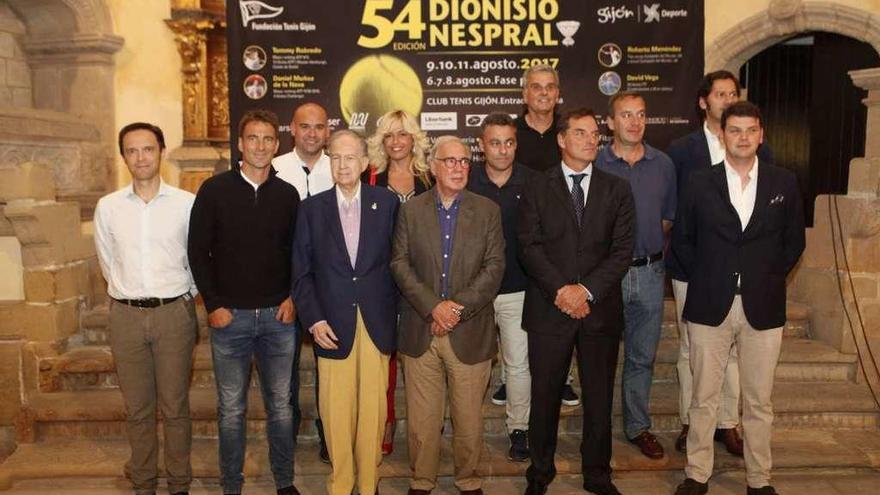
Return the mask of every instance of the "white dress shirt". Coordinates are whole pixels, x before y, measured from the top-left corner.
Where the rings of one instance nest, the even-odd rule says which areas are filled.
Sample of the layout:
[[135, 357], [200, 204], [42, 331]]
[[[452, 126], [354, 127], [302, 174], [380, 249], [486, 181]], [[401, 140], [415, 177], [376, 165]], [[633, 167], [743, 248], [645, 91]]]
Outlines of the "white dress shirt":
[[563, 175], [566, 181], [568, 191], [571, 192], [573, 184], [572, 174], [586, 174], [586, 176], [581, 180], [580, 185], [583, 191], [585, 204], [588, 196], [589, 186], [592, 173], [593, 165], [591, 162], [582, 172], [578, 172], [570, 168], [562, 160], [561, 165]]
[[726, 150], [724, 145], [721, 141], [720, 138], [710, 131], [707, 122], [704, 121], [703, 128], [709, 150], [711, 162], [712, 165], [720, 163], [726, 158]]
[[322, 151], [321, 155], [308, 175], [302, 168], [308, 165], [299, 157], [294, 148], [291, 152], [273, 158], [272, 164], [278, 173], [278, 177], [294, 186], [297, 190], [301, 200], [332, 188], [334, 184], [330, 167], [330, 160], [328, 155]]
[[758, 160], [756, 156], [753, 166], [748, 174], [749, 180], [747, 186], [743, 189], [740, 176], [725, 159], [724, 164], [729, 192], [729, 198], [740, 219], [742, 232], [744, 231], [749, 222], [753, 212], [756, 199], [756, 191], [758, 176]]
[[132, 184], [103, 197], [97, 203], [94, 216], [94, 236], [98, 258], [104, 276], [108, 283], [108, 294], [114, 299], [169, 298], [179, 296], [185, 293], [196, 294], [196, 287], [190, 271], [187, 255], [187, 240], [190, 212], [195, 196], [188, 192], [168, 185], [162, 182], [157, 195], [147, 204], [135, 193]]

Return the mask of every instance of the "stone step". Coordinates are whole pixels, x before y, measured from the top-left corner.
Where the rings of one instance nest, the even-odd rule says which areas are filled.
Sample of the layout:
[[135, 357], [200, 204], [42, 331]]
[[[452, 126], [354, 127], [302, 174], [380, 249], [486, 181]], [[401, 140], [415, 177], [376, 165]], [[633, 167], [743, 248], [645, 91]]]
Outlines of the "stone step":
[[[84, 311], [81, 317], [81, 325], [82, 341], [87, 344], [100, 345], [108, 343], [108, 304], [103, 304]], [[804, 338], [809, 337], [809, 311], [807, 306], [800, 303], [789, 301], [787, 305], [787, 320], [784, 332], [785, 337]], [[662, 331], [662, 338], [678, 338], [676, 319], [675, 304], [673, 298], [665, 298], [664, 303], [664, 317]], [[204, 306], [200, 304], [197, 308], [197, 315], [200, 328], [199, 332], [201, 341], [206, 342], [209, 336], [210, 330], [207, 326], [207, 317]]]
[[[40, 391], [45, 392], [102, 389], [118, 387], [114, 362], [108, 346], [93, 345], [73, 348], [59, 356], [45, 357], [40, 360]], [[787, 338], [783, 342], [779, 365], [776, 371], [776, 380], [781, 381], [852, 381], [855, 376], [857, 356], [841, 353], [824, 343], [807, 339]], [[679, 351], [677, 339], [661, 339], [656, 356], [654, 378], [656, 382], [677, 381], [676, 365]], [[210, 345], [202, 342], [194, 350], [192, 387], [214, 387]], [[311, 387], [315, 384], [314, 356], [308, 343], [303, 346], [300, 365], [301, 387]], [[492, 384], [497, 383], [501, 368], [496, 362], [492, 374]], [[623, 348], [619, 356], [618, 382], [622, 376]], [[403, 386], [402, 367], [398, 367], [398, 388]]]
[[[43, 484], [57, 478], [121, 478], [129, 452], [126, 440], [83, 440], [60, 439], [47, 442], [20, 445], [14, 454], [0, 466], [0, 491], [28, 484], [26, 480], [42, 480]], [[788, 430], [777, 428], [773, 436], [774, 474], [797, 472], [810, 469], [876, 471], [880, 466], [880, 431]], [[681, 479], [686, 457], [672, 449], [675, 434], [659, 435], [661, 443], [666, 447], [667, 455], [659, 460], [646, 459], [618, 433], [614, 439], [612, 464], [616, 480], [648, 476], [652, 473], [666, 473], [677, 481]], [[509, 478], [520, 491], [527, 463], [516, 463], [506, 460], [507, 440], [504, 436], [486, 436], [477, 473], [491, 479]], [[217, 463], [217, 441], [208, 439], [194, 439], [192, 453], [192, 468], [196, 487], [215, 486], [219, 473]], [[560, 435], [556, 458], [556, 468], [560, 479], [552, 489], [556, 493], [583, 493], [578, 490], [560, 491], [566, 485], [565, 476], [575, 476], [580, 472], [579, 435]], [[318, 460], [317, 447], [314, 443], [299, 443], [295, 455], [295, 482], [302, 489], [328, 474], [330, 468]], [[399, 442], [398, 448], [382, 462], [380, 470], [382, 492], [392, 486], [400, 490], [386, 493], [402, 493], [411, 474], [404, 442]], [[265, 440], [252, 438], [248, 443], [244, 471], [249, 485], [262, 483], [269, 475], [269, 465]], [[441, 488], [437, 493], [455, 493], [447, 490], [453, 473], [451, 443], [447, 437], [443, 442], [439, 469]], [[735, 471], [742, 477], [744, 468], [743, 460], [716, 448], [715, 461], [716, 473]], [[666, 493], [641, 485], [645, 490], [630, 493]], [[793, 489], [790, 493], [810, 493]]]
[[[31, 442], [41, 440], [67, 438], [124, 438], [124, 407], [122, 397], [117, 389], [47, 393], [40, 393], [30, 397], [17, 422], [19, 439]], [[825, 382], [780, 382], [774, 388], [775, 424], [780, 427], [793, 427], [809, 429], [829, 428], [874, 429], [880, 427], [880, 414], [866, 384]], [[652, 387], [651, 410], [654, 431], [673, 432], [681, 428], [678, 413], [678, 386], [674, 383], [657, 383]], [[194, 436], [216, 437], [216, 394], [211, 388], [192, 388], [190, 394]], [[483, 403], [484, 431], [488, 434], [502, 435], [506, 433], [504, 407], [492, 405], [487, 395]], [[300, 404], [303, 415], [300, 434], [310, 438], [316, 434], [312, 423], [316, 413], [313, 389], [303, 389], [300, 393]], [[248, 409], [248, 430], [254, 433], [263, 433], [265, 413], [259, 391], [251, 388]], [[582, 424], [582, 408], [563, 406], [559, 430], [566, 433], [580, 433]], [[402, 389], [397, 389], [395, 408], [399, 431], [406, 431], [405, 397]], [[613, 426], [619, 432], [622, 423], [619, 394], [615, 395]], [[447, 414], [447, 433], [451, 431]]]

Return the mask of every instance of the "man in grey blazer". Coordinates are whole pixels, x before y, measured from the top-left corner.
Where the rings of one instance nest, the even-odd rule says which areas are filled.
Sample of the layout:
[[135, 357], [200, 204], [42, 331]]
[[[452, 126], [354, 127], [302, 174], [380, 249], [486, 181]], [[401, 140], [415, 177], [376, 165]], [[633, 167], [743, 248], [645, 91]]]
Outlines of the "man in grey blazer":
[[406, 388], [409, 456], [414, 471], [408, 495], [427, 495], [436, 486], [447, 379], [454, 430], [453, 443], [456, 486], [463, 495], [482, 495], [481, 480], [476, 472], [482, 445], [482, 403], [488, 382], [492, 359], [497, 353], [496, 335], [492, 302], [500, 287], [504, 270], [504, 241], [499, 208], [494, 202], [466, 190], [470, 161], [470, 149], [454, 136], [440, 136], [429, 154], [429, 164], [437, 182], [432, 190], [402, 205], [395, 231], [391, 268], [401, 293], [398, 351], [403, 355]]

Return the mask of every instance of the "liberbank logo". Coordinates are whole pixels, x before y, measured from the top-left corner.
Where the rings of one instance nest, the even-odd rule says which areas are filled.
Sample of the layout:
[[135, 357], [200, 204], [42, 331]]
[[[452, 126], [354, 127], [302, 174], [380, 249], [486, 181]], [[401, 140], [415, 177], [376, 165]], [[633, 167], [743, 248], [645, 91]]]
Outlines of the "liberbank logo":
[[239, 0], [242, 17], [243, 26], [246, 27], [251, 20], [262, 19], [270, 19], [278, 16], [284, 11], [284, 7], [275, 7], [258, 0]]

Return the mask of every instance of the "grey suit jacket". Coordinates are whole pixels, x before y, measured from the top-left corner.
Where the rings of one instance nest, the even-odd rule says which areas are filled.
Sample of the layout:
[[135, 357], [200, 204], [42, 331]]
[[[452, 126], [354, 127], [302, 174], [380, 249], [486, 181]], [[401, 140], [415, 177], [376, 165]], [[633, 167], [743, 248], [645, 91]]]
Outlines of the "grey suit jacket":
[[[497, 351], [494, 312], [492, 302], [500, 287], [505, 267], [503, 234], [499, 207], [490, 200], [465, 190], [461, 192], [461, 201], [454, 235], [450, 275], [449, 299], [464, 306], [460, 322], [448, 336], [458, 359], [467, 364], [474, 364], [493, 358]], [[435, 188], [406, 202], [401, 207], [394, 235], [391, 269], [401, 293], [398, 350], [409, 357], [420, 357], [428, 348], [433, 338], [430, 328], [432, 321], [431, 312], [441, 301], [441, 241]]]

